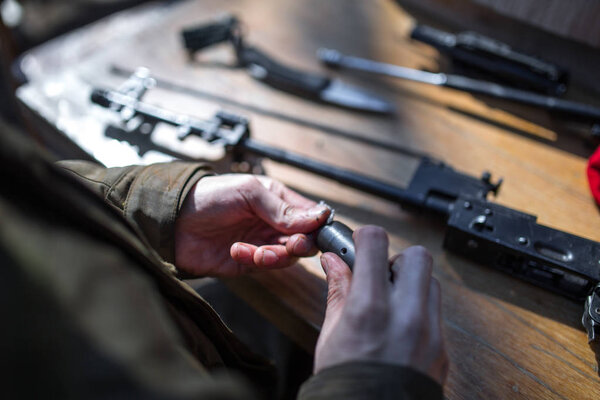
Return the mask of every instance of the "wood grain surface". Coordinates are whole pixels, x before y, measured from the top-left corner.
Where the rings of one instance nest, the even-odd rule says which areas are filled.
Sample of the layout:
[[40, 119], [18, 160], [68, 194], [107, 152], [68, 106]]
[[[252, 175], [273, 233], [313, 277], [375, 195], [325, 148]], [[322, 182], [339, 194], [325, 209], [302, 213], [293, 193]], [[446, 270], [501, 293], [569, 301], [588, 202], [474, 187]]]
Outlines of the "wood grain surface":
[[[146, 101], [202, 118], [222, 108], [249, 116], [255, 139], [401, 185], [408, 183], [417, 161], [396, 150], [397, 145], [429, 153], [474, 176], [487, 169], [506, 180], [496, 202], [539, 216], [540, 222], [593, 240], [600, 240], [600, 215], [588, 190], [585, 173], [586, 159], [592, 150], [576, 133], [586, 129], [570, 125], [542, 111], [442, 88], [384, 78], [340, 72], [326, 72], [351, 83], [363, 85], [394, 102], [398, 111], [395, 117], [372, 116], [311, 102], [275, 90], [251, 79], [245, 71], [235, 68], [231, 48], [223, 45], [203, 52], [191, 60], [180, 44], [179, 31], [185, 26], [205, 22], [226, 11], [236, 13], [244, 20], [249, 41], [287, 64], [306, 70], [325, 73], [314, 55], [318, 47], [331, 47], [347, 53], [416, 68], [439, 70], [441, 60], [436, 51], [405, 37], [412, 17], [392, 1], [318, 0], [297, 1], [201, 0], [164, 7], [154, 5], [127, 12], [35, 49], [23, 60], [23, 68], [31, 82], [19, 92], [22, 102], [70, 136], [73, 131], [102, 132], [95, 121], [107, 122], [108, 114], [90, 105], [80, 91], [93, 85], [116, 88], [124, 77], [111, 71], [114, 66], [129, 71], [141, 65], [149, 67], [157, 78], [187, 89], [185, 94], [158, 87], [148, 94]], [[402, 211], [398, 206], [295, 169], [265, 161], [266, 172], [313, 199], [322, 199], [336, 208], [339, 219], [355, 228], [369, 223], [383, 226], [390, 234], [390, 252], [398, 252], [413, 244], [428, 246], [435, 259], [434, 275], [442, 284], [444, 325], [451, 365], [444, 396], [450, 399], [494, 399], [517, 398], [558, 399], [599, 399], [600, 385], [597, 363], [580, 323], [583, 305], [539, 289], [485, 266], [475, 264], [443, 251], [444, 226], [440, 222]], [[312, 349], [323, 317], [326, 286], [317, 258], [310, 258], [289, 269], [254, 275], [228, 283], [237, 293], [279, 325], [280, 329], [306, 348]]]
[[556, 0], [475, 0], [475, 2], [485, 5], [501, 13], [537, 26], [549, 31], [587, 43], [595, 47], [600, 47], [600, 24], [598, 19], [600, 12], [600, 3], [581, 0], [571, 0], [567, 2]]

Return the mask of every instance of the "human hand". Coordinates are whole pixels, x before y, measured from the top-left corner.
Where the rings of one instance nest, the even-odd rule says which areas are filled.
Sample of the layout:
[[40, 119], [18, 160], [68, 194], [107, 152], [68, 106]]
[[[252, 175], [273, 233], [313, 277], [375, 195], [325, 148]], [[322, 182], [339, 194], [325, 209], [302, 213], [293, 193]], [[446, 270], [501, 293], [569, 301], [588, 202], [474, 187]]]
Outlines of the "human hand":
[[192, 275], [230, 277], [254, 270], [280, 268], [293, 264], [297, 257], [310, 256], [318, 253], [314, 243], [306, 234], [315, 230], [327, 220], [329, 209], [310, 200], [287, 188], [279, 182], [264, 176], [230, 174], [202, 178], [188, 193], [176, 221], [175, 236], [175, 263], [177, 268]]
[[356, 257], [353, 276], [347, 265], [334, 253], [327, 253], [321, 256], [322, 265], [327, 275], [328, 293], [326, 315], [317, 344], [315, 356], [315, 374], [325, 368], [351, 361], [373, 361], [411, 367], [429, 376], [441, 384], [446, 380], [448, 361], [441, 329], [441, 295], [439, 283], [432, 276], [432, 259], [427, 250], [420, 246], [411, 247], [388, 260], [388, 237], [380, 227], [369, 226], [357, 230], [354, 234]]

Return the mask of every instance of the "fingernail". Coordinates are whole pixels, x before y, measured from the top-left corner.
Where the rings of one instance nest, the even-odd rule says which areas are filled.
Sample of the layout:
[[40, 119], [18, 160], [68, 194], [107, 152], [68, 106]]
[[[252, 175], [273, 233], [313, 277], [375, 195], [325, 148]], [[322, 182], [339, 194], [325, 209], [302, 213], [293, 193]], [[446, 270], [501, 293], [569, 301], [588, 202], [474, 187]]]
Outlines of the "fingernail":
[[327, 206], [319, 205], [310, 209], [307, 213], [310, 218], [315, 218], [317, 221], [329, 211], [329, 209]]
[[242, 244], [238, 243], [235, 244], [236, 248], [235, 250], [238, 258], [245, 259], [251, 258], [252, 256], [251, 250], [246, 246]]
[[298, 238], [294, 244], [293, 247], [293, 253], [297, 255], [299, 255], [307, 253], [310, 249], [310, 244], [307, 240], [302, 238]]
[[279, 259], [276, 253], [270, 250], [263, 250], [262, 259], [262, 264], [265, 265], [275, 264], [278, 260]]

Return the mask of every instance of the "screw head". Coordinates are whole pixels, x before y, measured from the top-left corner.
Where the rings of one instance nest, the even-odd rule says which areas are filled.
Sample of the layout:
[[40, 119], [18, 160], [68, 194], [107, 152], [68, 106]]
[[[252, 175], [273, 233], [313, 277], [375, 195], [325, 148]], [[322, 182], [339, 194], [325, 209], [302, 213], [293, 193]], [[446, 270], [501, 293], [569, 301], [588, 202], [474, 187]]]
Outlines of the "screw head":
[[151, 133], [153, 129], [153, 125], [147, 122], [143, 122], [139, 129], [142, 134], [147, 135]]
[[524, 237], [525, 236], [521, 236], [517, 238], [517, 242], [522, 245], [527, 245], [529, 242], [528, 238]]

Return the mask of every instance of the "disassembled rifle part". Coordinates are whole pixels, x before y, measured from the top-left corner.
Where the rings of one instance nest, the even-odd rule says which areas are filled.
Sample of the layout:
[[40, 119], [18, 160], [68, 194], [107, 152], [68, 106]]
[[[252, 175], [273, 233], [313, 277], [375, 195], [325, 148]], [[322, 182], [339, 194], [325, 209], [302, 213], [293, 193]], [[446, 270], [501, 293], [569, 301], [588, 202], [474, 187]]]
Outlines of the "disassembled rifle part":
[[412, 29], [411, 38], [433, 46], [441, 52], [448, 55], [453, 61], [461, 66], [471, 67], [488, 75], [493, 79], [499, 79], [509, 82], [510, 85], [541, 92], [551, 95], [560, 96], [566, 92], [568, 81], [568, 72], [557, 65], [533, 56], [517, 51], [506, 44], [475, 32], [467, 31], [454, 34], [442, 31], [419, 23]]
[[584, 313], [582, 319], [582, 323], [588, 334], [588, 342], [600, 345], [600, 286], [598, 284], [586, 299], [584, 309]]
[[227, 16], [215, 22], [215, 23], [184, 29], [182, 35], [185, 48], [193, 55], [204, 48], [227, 41], [233, 45], [239, 66], [247, 69], [252, 77], [280, 90], [288, 92], [306, 98], [358, 110], [386, 114], [394, 113], [394, 105], [379, 97], [360, 88], [345, 84], [337, 80], [311, 73], [296, 70], [281, 64], [262, 51], [245, 43], [239, 21], [235, 16]]
[[352, 236], [353, 232], [348, 226], [338, 221], [334, 220], [335, 211], [330, 207], [331, 212], [329, 218], [325, 224], [315, 232], [315, 239], [317, 246], [322, 253], [331, 252], [336, 254], [352, 269], [354, 265], [355, 257], [355, 248]]
[[317, 54], [320, 60], [326, 65], [333, 68], [342, 68], [389, 76], [438, 86], [442, 86], [472, 93], [480, 94], [542, 108], [571, 118], [579, 121], [592, 123], [591, 136], [597, 136], [600, 129], [600, 109], [591, 105], [552, 97], [476, 79], [458, 75], [439, 73], [433, 73], [375, 61], [358, 57], [345, 55], [335, 50], [321, 48]]
[[[95, 89], [90, 97], [94, 103], [123, 114], [128, 118], [137, 118], [153, 127], [160, 122], [177, 127], [182, 140], [193, 134], [213, 144], [222, 146], [241, 159], [248, 153], [293, 166], [396, 203], [407, 209], [434, 214], [444, 219], [447, 225], [444, 247], [474, 261], [497, 268], [519, 278], [571, 298], [581, 300], [589, 295], [600, 280], [600, 243], [538, 224], [535, 216], [487, 201], [488, 193], [497, 194], [502, 181], [493, 182], [489, 173], [484, 173], [479, 179], [460, 172], [445, 164], [423, 157], [407, 188], [401, 188], [379, 180], [258, 142], [250, 138], [249, 120], [236, 115], [220, 112], [211, 120], [203, 120], [169, 111], [141, 101], [141, 95], [135, 97], [116, 91]], [[330, 232], [325, 231], [323, 249], [332, 248], [341, 252], [351, 234], [333, 222]], [[108, 127], [113, 131], [120, 131], [122, 139], [135, 145], [136, 136], [143, 135], [151, 139], [151, 132], [141, 133], [138, 128], [128, 131], [120, 127]], [[146, 79], [134, 74], [130, 79]]]

